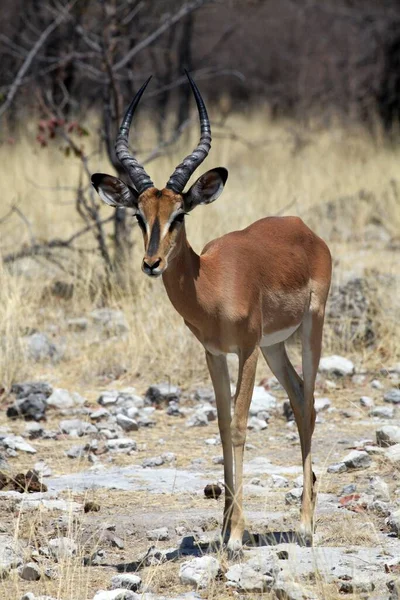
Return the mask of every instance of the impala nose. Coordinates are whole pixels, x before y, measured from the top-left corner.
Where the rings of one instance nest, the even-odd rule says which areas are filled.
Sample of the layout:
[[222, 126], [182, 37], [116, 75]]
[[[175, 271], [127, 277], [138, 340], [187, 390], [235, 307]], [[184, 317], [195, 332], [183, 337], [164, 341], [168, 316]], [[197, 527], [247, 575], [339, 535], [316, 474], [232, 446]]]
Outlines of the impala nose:
[[151, 275], [155, 275], [154, 270], [159, 266], [161, 262], [161, 258], [155, 258], [145, 257], [147, 258], [143, 260], [143, 270], [146, 274]]

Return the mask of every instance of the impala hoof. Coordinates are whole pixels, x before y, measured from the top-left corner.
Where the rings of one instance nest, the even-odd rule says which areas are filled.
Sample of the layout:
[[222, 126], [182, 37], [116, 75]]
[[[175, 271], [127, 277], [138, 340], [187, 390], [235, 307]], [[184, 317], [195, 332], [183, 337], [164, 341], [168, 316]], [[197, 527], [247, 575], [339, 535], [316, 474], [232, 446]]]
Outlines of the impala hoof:
[[313, 534], [312, 530], [301, 525], [298, 530], [297, 533], [297, 540], [299, 545], [302, 546], [311, 547], [313, 544]]

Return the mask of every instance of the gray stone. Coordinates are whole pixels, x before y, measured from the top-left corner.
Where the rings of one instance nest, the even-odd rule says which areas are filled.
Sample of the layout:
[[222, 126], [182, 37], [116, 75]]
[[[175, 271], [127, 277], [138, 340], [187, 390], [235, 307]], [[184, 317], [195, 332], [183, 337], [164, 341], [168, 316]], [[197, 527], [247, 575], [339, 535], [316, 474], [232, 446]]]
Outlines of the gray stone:
[[87, 566], [100, 566], [104, 564], [107, 559], [107, 554], [105, 550], [101, 548], [100, 548], [94, 552], [90, 557], [85, 557], [84, 561], [84, 565]]
[[368, 396], [362, 396], [360, 399], [360, 405], [363, 407], [368, 408], [370, 409], [374, 407], [374, 399]]
[[343, 459], [344, 464], [346, 465], [347, 469], [361, 469], [368, 468], [371, 464], [372, 460], [368, 453], [364, 451], [353, 450], [347, 455]]
[[119, 438], [115, 439], [111, 439], [106, 441], [106, 447], [111, 451], [118, 451], [127, 452], [132, 450], [136, 450], [137, 446], [136, 442], [130, 438]]
[[51, 554], [57, 561], [61, 561], [72, 557], [76, 555], [78, 550], [78, 547], [76, 543], [72, 538], [66, 537], [60, 537], [53, 539], [49, 540], [48, 545], [49, 550]]
[[114, 576], [111, 580], [111, 586], [113, 590], [122, 588], [127, 589], [132, 591], [136, 591], [140, 588], [141, 584], [141, 579], [138, 575], [126, 573]]
[[51, 342], [47, 335], [38, 332], [24, 338], [29, 358], [36, 362], [48, 360], [57, 360], [61, 357], [62, 353], [60, 349], [55, 344]]
[[90, 434], [94, 434], [98, 431], [96, 427], [92, 424], [78, 419], [69, 419], [60, 421], [59, 427], [63, 434], [67, 434], [71, 436], [79, 437]]
[[117, 310], [109, 308], [100, 308], [91, 312], [90, 316], [94, 322], [101, 330], [104, 333], [111, 336], [123, 334], [129, 331], [129, 327], [124, 314], [121, 310]]
[[197, 388], [194, 393], [194, 399], [197, 401], [210, 403], [208, 402], [215, 402], [215, 394], [213, 388], [209, 387], [206, 387], [202, 388]]
[[384, 396], [384, 401], [389, 403], [396, 404], [400, 404], [400, 389], [398, 388], [393, 388], [386, 392]]
[[268, 413], [276, 410], [277, 406], [277, 402], [275, 397], [270, 394], [261, 386], [254, 386], [252, 398], [249, 411], [250, 416], [255, 416], [259, 413], [264, 411]]
[[381, 389], [385, 388], [384, 387], [381, 381], [376, 379], [375, 379], [371, 381], [371, 384], [370, 384], [372, 388], [381, 390]]
[[160, 527], [162, 528], [158, 528], [148, 531], [147, 532], [147, 539], [151, 541], [165, 541], [169, 539], [170, 538], [168, 528], [166, 527]]
[[[112, 390], [104, 392], [101, 394], [97, 401], [100, 405], [109, 407], [110, 411], [115, 406], [119, 409], [118, 412], [123, 408], [127, 411], [131, 408], [142, 409], [145, 403], [143, 398], [135, 393], [135, 388], [125, 388], [122, 390]], [[127, 416], [132, 417], [132, 415], [127, 413]]]
[[180, 408], [179, 403], [175, 401], [171, 401], [168, 406], [166, 411], [167, 415], [172, 416], [178, 417], [184, 415], [183, 411]]
[[392, 419], [394, 416], [394, 407], [390, 406], [378, 406], [370, 410], [369, 414], [370, 416], [385, 419]]
[[26, 442], [24, 440], [21, 436], [16, 436], [13, 435], [3, 438], [0, 443], [7, 448], [13, 450], [17, 450], [28, 453], [32, 454], [36, 453], [36, 449], [32, 446]]
[[345, 463], [343, 462], [334, 464], [328, 466], [327, 471], [328, 473], [337, 474], [347, 471], [347, 467]]
[[208, 420], [206, 413], [203, 411], [196, 411], [186, 422], [186, 427], [190, 428], [193, 427], [201, 427], [208, 426], [209, 421]]
[[400, 467], [400, 444], [398, 444], [391, 446], [386, 450], [385, 455], [385, 456], [393, 466], [398, 467]]
[[45, 414], [47, 407], [45, 394], [32, 394], [21, 399], [17, 399], [13, 405], [7, 408], [7, 417], [12, 418], [22, 417], [29, 420], [39, 421], [45, 419], [46, 415]]
[[213, 459], [212, 460], [213, 464], [219, 465], [223, 465], [224, 464], [224, 460], [223, 456], [215, 456], [211, 458]]
[[135, 420], [128, 417], [120, 413], [116, 416], [117, 423], [123, 430], [128, 432], [131, 431], [136, 431], [139, 429], [138, 424]]
[[47, 399], [47, 405], [50, 407], [62, 410], [82, 406], [85, 400], [79, 394], [74, 392], [70, 393], [70, 392], [64, 389], [60, 388], [55, 388], [52, 394]]
[[85, 456], [86, 452], [85, 450], [85, 446], [81, 445], [73, 445], [65, 452], [66, 456], [67, 456], [72, 459], [80, 458], [84, 456]]
[[39, 568], [36, 563], [32, 562], [23, 565], [18, 569], [18, 573], [21, 578], [28, 581], [38, 581], [41, 577], [41, 573]]
[[238, 591], [249, 592], [259, 592], [261, 593], [267, 591], [271, 588], [274, 581], [273, 577], [266, 575], [259, 571], [256, 571], [252, 566], [247, 563], [240, 564], [235, 564], [231, 566], [225, 574], [228, 587], [235, 587]]
[[145, 458], [142, 462], [143, 469], [144, 468], [151, 468], [160, 466], [164, 464], [164, 460], [161, 456], [157, 456], [155, 457], [151, 457]]
[[162, 454], [161, 457], [163, 459], [164, 463], [173, 463], [176, 459], [176, 454], [172, 452], [166, 452]]
[[373, 500], [373, 501], [369, 503], [367, 507], [369, 511], [370, 511], [382, 517], [386, 517], [390, 515], [390, 505], [388, 502], [384, 502], [380, 500]]
[[172, 401], [179, 402], [181, 394], [181, 390], [176, 386], [166, 382], [163, 383], [151, 385], [146, 392], [145, 396], [145, 400], [148, 404], [155, 405], [159, 405], [163, 403], [167, 404]]
[[400, 539], [400, 509], [397, 510], [392, 512], [388, 518], [387, 520], [387, 524], [392, 532], [394, 532]]
[[95, 421], [98, 421], [103, 419], [107, 419], [110, 415], [111, 414], [107, 409], [103, 408], [100, 408], [90, 413], [90, 418]]
[[385, 447], [391, 446], [400, 443], [400, 427], [393, 425], [387, 425], [382, 427], [376, 431], [376, 441], [378, 446]]
[[218, 560], [210, 556], [202, 556], [183, 563], [180, 568], [179, 575], [181, 583], [187, 585], [191, 585], [200, 589], [207, 588], [210, 583], [216, 578], [220, 570], [220, 564]]
[[303, 490], [302, 488], [293, 488], [292, 490], [288, 491], [285, 495], [285, 503], [289, 505], [293, 505], [300, 504]]
[[45, 382], [25, 382], [21, 383], [17, 383], [12, 385], [11, 389], [11, 393], [15, 394], [18, 399], [22, 399], [28, 397], [32, 395], [44, 395], [46, 398], [50, 396], [53, 390], [52, 386]]
[[354, 371], [354, 364], [349, 360], [343, 357], [336, 355], [331, 355], [333, 356], [323, 357], [320, 361], [319, 366], [319, 370], [323, 373], [327, 374], [330, 376], [336, 376], [336, 377], [353, 375]]
[[0, 534], [0, 579], [4, 577], [11, 569], [11, 568], [15, 568], [22, 564], [23, 560], [22, 550], [18, 542], [11, 536], [4, 534]]

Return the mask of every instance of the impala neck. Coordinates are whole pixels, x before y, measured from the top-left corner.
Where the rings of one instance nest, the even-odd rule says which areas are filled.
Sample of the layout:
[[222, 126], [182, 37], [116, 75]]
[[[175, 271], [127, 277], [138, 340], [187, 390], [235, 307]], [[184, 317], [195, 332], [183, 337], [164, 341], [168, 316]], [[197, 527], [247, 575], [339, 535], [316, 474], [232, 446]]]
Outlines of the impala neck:
[[192, 323], [198, 319], [200, 306], [199, 301], [198, 288], [201, 258], [192, 248], [187, 239], [184, 225], [182, 226], [180, 235], [167, 269], [163, 274], [163, 281], [169, 298], [174, 307], [181, 316], [187, 321]]

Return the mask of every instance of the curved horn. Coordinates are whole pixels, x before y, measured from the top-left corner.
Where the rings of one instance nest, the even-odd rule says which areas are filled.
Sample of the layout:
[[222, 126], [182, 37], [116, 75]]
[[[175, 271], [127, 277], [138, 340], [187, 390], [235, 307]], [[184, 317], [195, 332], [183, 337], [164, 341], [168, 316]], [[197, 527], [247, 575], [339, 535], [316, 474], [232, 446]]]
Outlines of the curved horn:
[[144, 169], [139, 163], [130, 153], [128, 143], [129, 131], [133, 116], [141, 98], [151, 78], [151, 75], [136, 94], [128, 108], [121, 124], [115, 145], [115, 151], [119, 160], [129, 175], [139, 195], [146, 189], [154, 186], [152, 181]]
[[197, 105], [200, 122], [200, 140], [198, 145], [194, 151], [184, 159], [182, 163], [177, 166], [174, 172], [171, 176], [166, 186], [167, 187], [178, 193], [182, 192], [190, 177], [199, 165], [204, 161], [208, 154], [211, 147], [211, 131], [209, 119], [205, 105], [198, 88], [191, 77], [189, 73], [185, 70], [187, 76]]

